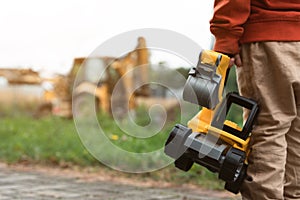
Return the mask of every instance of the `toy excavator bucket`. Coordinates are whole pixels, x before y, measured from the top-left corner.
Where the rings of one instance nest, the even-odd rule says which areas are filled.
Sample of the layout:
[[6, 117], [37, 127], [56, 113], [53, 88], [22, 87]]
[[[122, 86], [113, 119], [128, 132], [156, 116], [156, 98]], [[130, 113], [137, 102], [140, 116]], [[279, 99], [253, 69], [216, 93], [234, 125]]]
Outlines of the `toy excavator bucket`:
[[222, 78], [218, 73], [217, 75], [216, 70], [222, 58], [222, 55], [214, 59], [210, 55], [205, 52], [200, 53], [200, 58], [196, 68], [192, 68], [189, 73], [189, 76], [184, 87], [183, 94], [183, 100], [205, 107], [209, 109], [213, 109], [219, 102], [219, 90]]

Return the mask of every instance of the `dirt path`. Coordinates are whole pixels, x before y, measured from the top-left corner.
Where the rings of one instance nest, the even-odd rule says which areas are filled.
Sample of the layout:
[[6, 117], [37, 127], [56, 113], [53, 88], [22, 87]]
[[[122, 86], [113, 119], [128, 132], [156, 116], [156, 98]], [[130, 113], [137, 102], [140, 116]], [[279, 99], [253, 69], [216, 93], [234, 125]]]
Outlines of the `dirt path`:
[[0, 164], [0, 200], [17, 199], [62, 199], [115, 200], [201, 200], [213, 200], [236, 199], [240, 199], [240, 196], [235, 196], [225, 192], [201, 190], [193, 186], [172, 187], [166, 183], [149, 181], [145, 182], [141, 181], [136, 181], [129, 178], [113, 177], [107, 173], [82, 171], [71, 169], [65, 169], [48, 167], [17, 165], [9, 166], [5, 164]]

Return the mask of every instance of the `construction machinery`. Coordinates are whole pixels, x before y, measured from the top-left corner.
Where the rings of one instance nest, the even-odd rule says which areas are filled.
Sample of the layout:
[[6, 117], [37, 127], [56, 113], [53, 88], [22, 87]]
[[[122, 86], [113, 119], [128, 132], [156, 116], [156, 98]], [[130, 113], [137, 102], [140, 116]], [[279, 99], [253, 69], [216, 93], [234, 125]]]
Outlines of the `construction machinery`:
[[[140, 96], [149, 97], [150, 94], [148, 85], [138, 88], [134, 93], [130, 93], [139, 80], [141, 86], [148, 81], [147, 80], [149, 63], [148, 58], [148, 50], [146, 46], [145, 38], [141, 37], [138, 40], [138, 44], [134, 50], [120, 58], [108, 57], [91, 57], [75, 58], [70, 72], [65, 76], [57, 76], [52, 79], [53, 89], [46, 91], [44, 96], [46, 101], [41, 105], [39, 110], [42, 111], [51, 107], [51, 110], [54, 115], [65, 117], [72, 117], [73, 112], [84, 112], [85, 106], [90, 106], [91, 101], [95, 102], [95, 108], [107, 113], [111, 113], [111, 96], [116, 83], [121, 80], [122, 82], [123, 89], [116, 99], [114, 105], [118, 105], [123, 108], [122, 112], [124, 113], [125, 105], [129, 104], [129, 109], [134, 109], [136, 106], [135, 96]], [[123, 76], [128, 72], [138, 66], [139, 70], [135, 70], [141, 74], [139, 76]]]
[[[52, 111], [53, 105], [55, 100], [59, 97], [68, 95], [67, 87], [69, 87], [67, 81], [63, 75], [57, 75], [52, 78], [45, 78], [39, 75], [40, 73], [31, 69], [4, 68], [0, 68], [0, 77], [4, 78], [9, 86], [13, 86], [15, 88], [19, 86], [27, 86], [25, 87], [32, 86], [39, 87], [43, 93], [42, 98], [37, 96], [37, 94], [33, 93], [28, 94], [27, 96], [31, 95], [36, 97], [31, 103], [39, 103], [38, 110], [33, 115], [39, 116], [47, 114]], [[43, 85], [45, 82], [49, 83], [54, 86], [49, 89], [43, 89]], [[22, 99], [19, 104], [24, 101], [25, 94], [23, 94]], [[4, 90], [6, 93], [10, 90]], [[7, 97], [10, 94], [6, 94]], [[14, 103], [18, 103], [15, 100]]]
[[[191, 69], [183, 91], [183, 99], [189, 102], [202, 106], [201, 111], [188, 122], [188, 127], [180, 124], [177, 124], [170, 133], [165, 145], [165, 153], [169, 156], [175, 159], [175, 166], [184, 171], [188, 171], [194, 163], [200, 164], [215, 173], [218, 173], [219, 179], [225, 180], [225, 189], [234, 193], [238, 193], [241, 185], [246, 175], [247, 165], [247, 156], [249, 152], [248, 145], [253, 123], [258, 112], [258, 106], [256, 102], [250, 99], [240, 96], [236, 93], [229, 93], [223, 100], [223, 91], [229, 69], [229, 64], [230, 58], [223, 54], [208, 50], [205, 50], [201, 52], [197, 66]], [[226, 119], [229, 109], [235, 104], [249, 111], [248, 117], [242, 128], [235, 123]]]
[[[162, 96], [155, 96], [151, 90], [148, 79], [150, 70], [149, 61], [149, 52], [146, 46], [146, 42], [143, 37], [139, 37], [136, 48], [119, 58], [105, 56], [101, 57], [89, 57], [75, 58], [70, 72], [66, 75], [61, 75], [57, 74], [50, 78], [41, 77], [39, 73], [30, 69], [0, 69], [0, 75], [6, 78], [8, 83], [12, 85], [40, 85], [44, 88], [43, 98], [34, 113], [34, 116], [39, 117], [50, 114], [67, 118], [71, 118], [74, 112], [80, 113], [84, 113], [86, 107], [90, 107], [93, 103], [96, 110], [100, 110], [106, 113], [112, 113], [112, 105], [119, 116], [121, 117], [127, 113], [127, 111], [132, 110], [141, 105], [148, 107], [155, 104], [161, 104], [166, 110], [170, 110], [179, 104], [176, 99], [166, 99]], [[117, 82], [119, 86], [118, 91], [112, 95]]]
[[1, 68], [0, 71], [0, 76], [6, 78], [7, 82], [12, 85], [26, 84], [33, 85], [39, 84], [42, 82], [42, 78], [40, 77], [38, 72], [34, 71], [31, 69], [23, 69], [5, 68]]
[[34, 71], [31, 69], [26, 69], [4, 68], [0, 68], [0, 91], [1, 111], [6, 114], [10, 113], [16, 113], [15, 111], [23, 110], [24, 111], [28, 111], [32, 109], [36, 103], [40, 101], [42, 94], [42, 88], [39, 86], [41, 82], [41, 78], [38, 72]]
[[[134, 50], [119, 58], [111, 57], [91, 57], [75, 58], [70, 72], [65, 76], [57, 76], [52, 79], [53, 89], [45, 92], [45, 103], [40, 106], [40, 110], [47, 109], [51, 106], [51, 110], [54, 115], [65, 117], [71, 117], [75, 113], [77, 116], [86, 112], [93, 103], [96, 109], [111, 114], [114, 108], [114, 116], [122, 118], [129, 110], [133, 110], [137, 107], [141, 105], [148, 107], [155, 104], [160, 104], [169, 111], [173, 108], [178, 105], [177, 100], [171, 99], [164, 99], [164, 97], [154, 97], [151, 91], [148, 80], [150, 68], [149, 63], [149, 52], [146, 46], [146, 42], [143, 37], [139, 37], [137, 46]], [[118, 83], [118, 91], [112, 95], [116, 87]], [[137, 85], [142, 87], [136, 87]]]

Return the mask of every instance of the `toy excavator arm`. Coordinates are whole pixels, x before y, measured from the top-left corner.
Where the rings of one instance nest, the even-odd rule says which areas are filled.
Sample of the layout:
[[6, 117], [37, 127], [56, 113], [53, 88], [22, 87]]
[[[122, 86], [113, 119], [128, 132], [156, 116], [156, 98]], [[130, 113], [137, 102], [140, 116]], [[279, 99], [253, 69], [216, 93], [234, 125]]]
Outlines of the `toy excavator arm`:
[[229, 69], [229, 63], [230, 59], [228, 56], [209, 50], [205, 50], [200, 53], [199, 60], [197, 67], [191, 69], [189, 73], [189, 77], [184, 87], [183, 96], [184, 100], [204, 107], [202, 109], [192, 120], [189, 121], [188, 126], [193, 129], [194, 132], [204, 132], [208, 125], [210, 125], [213, 118], [214, 112], [214, 108], [218, 107], [219, 103], [222, 101], [222, 97], [227, 76]]
[[230, 59], [228, 56], [209, 50], [205, 50], [201, 52], [199, 57], [199, 61], [196, 67], [191, 69], [189, 73], [189, 77], [186, 83], [183, 94], [183, 100], [191, 102], [212, 110], [217, 106], [222, 99], [223, 92], [224, 88], [224, 84], [227, 76], [226, 75], [229, 68], [229, 63]]

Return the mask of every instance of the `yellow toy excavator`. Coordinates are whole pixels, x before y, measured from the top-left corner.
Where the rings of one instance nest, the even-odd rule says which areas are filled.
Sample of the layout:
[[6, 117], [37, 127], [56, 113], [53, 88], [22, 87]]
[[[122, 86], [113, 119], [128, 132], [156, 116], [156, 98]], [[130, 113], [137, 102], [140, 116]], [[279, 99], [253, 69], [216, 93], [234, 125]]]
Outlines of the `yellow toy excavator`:
[[[209, 50], [203, 50], [200, 55], [198, 65], [191, 69], [186, 83], [184, 87], [183, 100], [200, 105], [202, 108], [198, 114], [188, 122], [188, 127], [178, 124], [171, 131], [165, 145], [165, 153], [169, 156], [175, 159], [175, 166], [183, 171], [187, 171], [192, 167], [193, 163], [197, 163], [218, 174], [219, 178], [225, 181], [225, 189], [234, 193], [238, 193], [241, 185], [246, 175], [247, 165], [247, 156], [249, 152], [248, 145], [253, 124], [258, 112], [258, 106], [256, 102], [250, 99], [241, 96], [236, 93], [229, 93], [223, 100], [223, 92], [229, 70], [229, 64], [230, 58], [223, 54]], [[249, 114], [247, 119], [244, 123], [243, 127], [239, 127], [236, 123], [226, 120], [226, 116], [230, 108], [234, 104], [249, 110]]]

